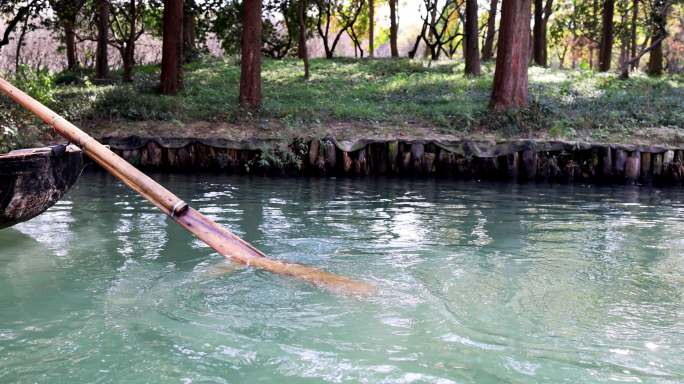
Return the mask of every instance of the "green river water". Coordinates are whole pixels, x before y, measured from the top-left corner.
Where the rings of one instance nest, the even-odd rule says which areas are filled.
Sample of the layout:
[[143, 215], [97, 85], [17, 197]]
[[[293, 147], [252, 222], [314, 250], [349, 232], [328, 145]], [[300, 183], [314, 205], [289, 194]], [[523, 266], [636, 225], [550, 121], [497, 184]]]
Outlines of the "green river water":
[[157, 179], [202, 212], [233, 230], [274, 258], [311, 265], [375, 284], [379, 294], [368, 298], [341, 297], [295, 280], [230, 264], [113, 179], [101, 173], [85, 174], [63, 200], [38, 218], [0, 232], [0, 383], [592, 383], [613, 382], [684, 383], [684, 193], [683, 189], [617, 188], [384, 179], [298, 179], [231, 177], [212, 175], [156, 175]]

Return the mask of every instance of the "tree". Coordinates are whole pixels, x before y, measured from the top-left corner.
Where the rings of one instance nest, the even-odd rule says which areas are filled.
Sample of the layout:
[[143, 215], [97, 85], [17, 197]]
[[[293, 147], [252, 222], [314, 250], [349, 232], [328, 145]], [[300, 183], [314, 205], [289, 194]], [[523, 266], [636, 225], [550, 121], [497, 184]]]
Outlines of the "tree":
[[354, 53], [355, 57], [364, 57], [364, 51], [362, 41], [363, 36], [368, 33], [369, 21], [365, 0], [363, 1], [362, 7], [358, 16], [354, 22], [350, 24], [346, 31], [354, 46]]
[[[141, 37], [145, 30], [142, 22], [137, 19], [141, 17], [142, 13], [138, 6], [136, 0], [129, 0], [128, 6], [124, 5], [115, 9], [116, 28], [112, 27], [112, 33], [114, 38], [110, 43], [119, 50], [122, 60], [123, 66], [122, 81], [127, 82], [132, 82], [133, 71], [135, 64], [135, 43]], [[128, 26], [127, 30], [124, 26]], [[123, 21], [119, 22], [120, 18]], [[139, 30], [137, 25], [140, 25]]]
[[480, 64], [478, 40], [478, 9], [477, 0], [466, 0], [465, 35], [465, 74], [476, 76], [480, 75]]
[[502, 14], [498, 42], [493, 89], [490, 103], [490, 107], [495, 110], [503, 110], [511, 108], [521, 108], [526, 106], [528, 101], [528, 75], [527, 70], [529, 58], [529, 41], [525, 38], [520, 38], [530, 34], [531, 0], [502, 0]]
[[426, 46], [425, 52], [428, 53], [433, 60], [437, 60], [443, 52], [448, 57], [454, 56], [453, 55], [464, 40], [456, 40], [456, 37], [463, 36], [461, 29], [461, 18], [460, 9], [464, 3], [459, 3], [455, 0], [448, 0], [442, 3], [437, 0], [423, 0], [425, 8], [425, 15], [420, 15], [423, 21], [423, 25], [420, 33], [417, 37], [413, 47], [409, 52], [409, 57], [413, 58], [417, 52], [420, 42], [423, 41]]
[[[323, 42], [325, 54], [326, 58], [330, 59], [333, 58], [334, 52], [341, 37], [349, 28], [355, 24], [364, 6], [364, 0], [352, 0], [349, 4], [345, 4], [340, 0], [316, 0], [318, 14], [316, 22], [317, 30]], [[335, 26], [339, 27], [335, 33], [330, 30]]]
[[483, 61], [491, 60], [494, 55], [493, 45], [496, 26], [496, 16], [498, 0], [490, 0], [490, 5], [489, 9], [487, 22], [486, 35], [482, 50], [481, 56]]
[[20, 73], [21, 55], [21, 50], [26, 33], [29, 27], [29, 21], [31, 17], [30, 12], [24, 17], [24, 21], [21, 30], [18, 37], [17, 42], [15, 49], [15, 73]]
[[307, 43], [306, 15], [307, 4], [307, 0], [298, 0], [298, 13], [299, 35], [299, 51], [300, 57], [303, 61], [304, 65], [304, 77], [307, 81], [310, 77], [310, 73], [308, 51], [306, 43]]
[[100, 79], [107, 79], [109, 69], [108, 62], [109, 28], [109, 4], [108, 0], [97, 0], [97, 37], [95, 78]]
[[[107, 66], [105, 57], [97, 58], [104, 50], [100, 48], [102, 36], [107, 36], [106, 44], [118, 50], [123, 65], [122, 82], [131, 82], [135, 60], [135, 44], [145, 31], [143, 20], [145, 8], [135, 0], [107, 0], [107, 12], [108, 20], [106, 24], [108, 28], [108, 33], [103, 33], [100, 29], [103, 25], [100, 13], [101, 0], [99, 0], [94, 4], [95, 17], [81, 29], [86, 31], [77, 34], [78, 41], [92, 41], [98, 44], [96, 52], [96, 78], [106, 78], [107, 75], [99, 72]], [[93, 29], [97, 30], [96, 34], [92, 35]], [[98, 68], [100, 64], [103, 68]]]
[[[636, 56], [637, 42], [637, 28], [638, 24], [639, 4], [639, 0], [632, 0], [632, 13], [630, 31], [630, 59], [634, 60]], [[636, 64], [632, 64], [631, 67], [632, 69], [636, 69]]]
[[390, 9], [390, 34], [389, 32], [390, 43], [391, 57], [395, 58], [399, 57], [398, 47], [397, 43], [398, 37], [398, 32], [397, 9], [397, 0], [388, 0], [389, 5]]
[[375, 4], [374, 0], [368, 0], [368, 17], [369, 21], [368, 32], [369, 57], [373, 58], [374, 54], [374, 18]]
[[9, 44], [11, 39], [11, 35], [19, 24], [23, 22], [27, 23], [27, 20], [38, 13], [44, 6], [43, 1], [38, 0], [24, 2], [22, 1], [6, 1], [0, 2], [0, 12], [3, 16], [5, 18], [4, 31], [0, 40], [0, 50], [4, 46]]
[[667, 16], [669, 8], [672, 3], [668, 0], [652, 0], [650, 12], [650, 22], [652, 30], [651, 36], [652, 42], [647, 69], [647, 73], [652, 76], [658, 76], [663, 74], [663, 41], [667, 36]]
[[[660, 3], [660, 0], [657, 0], [650, 4], [652, 10], [661, 5], [659, 16], [651, 14], [651, 18], [649, 21], [656, 30], [651, 32], [651, 36], [644, 39], [641, 50], [638, 53], [630, 55], [630, 60], [623, 64], [621, 78], [627, 78], [629, 68], [635, 68], [643, 55], [650, 53], [647, 71], [650, 75], [658, 75], [662, 74], [662, 51], [658, 53], [658, 49], [662, 49], [662, 42], [667, 38], [668, 34], [664, 25], [662, 30], [658, 30], [658, 25], [654, 22], [661, 22], [658, 17], [661, 15], [666, 18], [669, 6], [673, 4], [667, 1]], [[635, 38], [629, 37], [633, 44], [635, 44]], [[646, 47], [646, 43], [651, 42], [650, 46]], [[625, 35], [628, 32], [624, 31]], [[659, 72], [652, 70], [659, 70]]]
[[[293, 46], [298, 39], [298, 15], [299, 9], [297, 1], [289, 0], [273, 0], [262, 3], [262, 53], [272, 58], [281, 59], [289, 54], [293, 53]], [[277, 13], [283, 18], [279, 19]]]
[[183, 17], [183, 0], [164, 0], [162, 55], [160, 85], [160, 93], [168, 95], [174, 95], [182, 88], [183, 84], [182, 79], [183, 37], [182, 33]]
[[50, 0], [50, 4], [55, 13], [59, 24], [63, 29], [64, 37], [64, 41], [66, 49], [67, 65], [67, 69], [74, 70], [79, 66], [76, 51], [76, 32], [77, 18], [80, 11], [84, 4], [84, 0]]
[[195, 60], [199, 55], [199, 53], [196, 41], [196, 33], [197, 25], [196, 16], [197, 8], [195, 0], [185, 0], [183, 16], [183, 52], [184, 56], [183, 59], [185, 63], [189, 63]]
[[611, 65], [612, 51], [614, 36], [614, 24], [613, 20], [614, 14], [614, 0], [604, 0], [604, 4], [602, 16], [602, 31], [599, 52], [599, 71], [605, 72], [609, 70]]
[[17, 26], [21, 24], [21, 30], [20, 30], [15, 49], [15, 72], [20, 71], [21, 57], [21, 50], [23, 46], [24, 38], [27, 31], [35, 29], [36, 25], [31, 22], [32, 18], [37, 17], [44, 8], [46, 4], [44, 0], [35, 0], [31, 1], [6, 1], [0, 2], [0, 11], [4, 16], [6, 24], [4, 24], [4, 30], [0, 36], [0, 50], [6, 45], [10, 43], [12, 34], [16, 30]]
[[261, 91], [261, 57], [262, 35], [262, 20], [261, 16], [262, 4], [261, 0], [244, 0], [243, 25], [241, 49], [241, 67], [239, 101], [240, 107], [247, 110], [254, 110], [260, 107], [262, 98]]
[[547, 26], [548, 21], [553, 11], [553, 0], [546, 0], [546, 3], [542, 0], [534, 0], [534, 21], [533, 44], [533, 51], [534, 63], [545, 68], [548, 64]]

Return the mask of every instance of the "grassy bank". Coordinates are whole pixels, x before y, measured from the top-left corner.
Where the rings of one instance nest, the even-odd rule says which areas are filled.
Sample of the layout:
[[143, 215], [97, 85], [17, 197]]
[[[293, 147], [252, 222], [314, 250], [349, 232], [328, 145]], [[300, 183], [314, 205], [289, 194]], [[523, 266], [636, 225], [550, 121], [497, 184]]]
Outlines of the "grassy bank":
[[168, 122], [179, 127], [195, 121], [220, 122], [248, 126], [252, 124], [267, 130], [286, 130], [292, 134], [325, 130], [327, 126], [343, 124], [346, 130], [361, 127], [366, 130], [390, 131], [399, 129], [406, 135], [419, 128], [440, 134], [463, 135], [488, 135], [501, 138], [527, 136], [605, 141], [619, 138], [663, 136], [657, 140], [670, 141], [684, 141], [684, 76], [673, 76], [654, 79], [638, 75], [627, 81], [618, 80], [615, 75], [530, 67], [530, 108], [512, 113], [490, 113], [487, 108], [494, 67], [485, 64], [483, 77], [464, 78], [462, 63], [432, 63], [406, 60], [332, 60], [312, 59], [312, 77], [310, 81], [301, 80], [302, 65], [297, 60], [265, 61], [263, 71], [264, 104], [261, 116], [246, 116], [237, 109], [239, 68], [233, 60], [214, 60], [188, 65], [185, 69], [185, 90], [177, 97], [157, 95], [158, 66], [139, 67], [134, 84], [93, 85], [87, 82], [76, 85], [58, 85], [51, 96], [51, 106], [71, 119], [97, 126], [106, 126], [111, 122], [124, 126], [130, 122], [131, 130], [140, 129], [136, 122]]

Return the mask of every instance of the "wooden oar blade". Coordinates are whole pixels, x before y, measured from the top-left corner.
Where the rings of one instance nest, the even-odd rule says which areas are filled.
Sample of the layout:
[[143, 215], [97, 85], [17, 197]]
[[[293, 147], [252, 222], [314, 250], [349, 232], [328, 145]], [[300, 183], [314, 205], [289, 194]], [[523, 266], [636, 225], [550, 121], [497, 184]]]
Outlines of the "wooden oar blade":
[[260, 268], [275, 273], [291, 276], [336, 293], [364, 296], [373, 295], [377, 289], [369, 283], [358, 281], [308, 266], [269, 259], [260, 251], [225, 228], [207, 218], [193, 208], [189, 208], [186, 212], [174, 218], [179, 224], [203, 240], [223, 256], [249, 266]]

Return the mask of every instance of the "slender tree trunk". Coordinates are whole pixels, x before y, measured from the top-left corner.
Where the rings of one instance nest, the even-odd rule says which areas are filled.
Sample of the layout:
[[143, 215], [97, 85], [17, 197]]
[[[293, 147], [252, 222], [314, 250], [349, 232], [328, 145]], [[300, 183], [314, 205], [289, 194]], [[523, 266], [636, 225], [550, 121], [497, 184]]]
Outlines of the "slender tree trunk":
[[477, 76], [481, 74], [480, 66], [478, 28], [478, 7], [477, 0], [466, 0], [465, 39], [464, 37], [465, 51], [465, 74], [468, 75]]
[[182, 78], [182, 60], [183, 56], [182, 52], [183, 44], [182, 34], [183, 14], [183, 0], [164, 0], [163, 28], [163, 39], [160, 88], [161, 94], [172, 95], [177, 93], [183, 87]]
[[530, 34], [528, 37], [528, 44], [529, 42], [528, 51], [528, 60], [529, 60], [528, 64], [529, 66], [533, 65], [533, 57], [534, 39], [531, 31], [530, 30]]
[[109, 21], [109, 5], [108, 0], [98, 0], [98, 5], [97, 30], [98, 28], [97, 37], [95, 75], [96, 79], [106, 79], [108, 76], [108, 43]]
[[614, 37], [614, 25], [613, 21], [614, 11], [614, 0], [604, 0], [604, 5], [602, 21], [602, 31], [599, 55], [599, 71], [605, 72], [609, 70], [611, 65], [612, 49]]
[[69, 19], [71, 20], [64, 20], [64, 26], [65, 40], [67, 63], [67, 69], [72, 70], [77, 69], [78, 65], [78, 61], [76, 51], [76, 36], [74, 28], [75, 20]]
[[543, 0], [534, 0], [534, 16], [533, 39], [533, 57], [534, 63], [541, 66], [545, 66], [543, 62], [541, 42], [542, 27], [543, 19]]
[[[426, 46], [432, 47], [433, 44], [435, 44], [435, 39], [434, 30], [437, 24], [437, 0], [435, 0], [434, 5], [430, 12], [430, 19], [428, 32]], [[434, 49], [431, 48], [430, 50], [426, 49], [423, 53], [423, 58], [426, 59], [429, 55], [434, 60], [436, 55]]]
[[399, 55], [397, 42], [398, 38], [397, 7], [397, 0], [389, 0], [390, 12], [390, 41], [391, 57], [395, 58], [400, 56]]
[[657, 42], [653, 47], [649, 53], [649, 58], [647, 72], [650, 76], [660, 76], [663, 72], [663, 47], [662, 40], [667, 36], [667, 32], [666, 28], [667, 24], [667, 0], [656, 0], [653, 5], [651, 20], [655, 28], [652, 38], [652, 42]]
[[130, 23], [130, 30], [124, 47], [123, 56], [123, 67], [122, 82], [133, 82], [133, 70], [135, 63], [135, 51], [136, 31], [137, 9], [136, 0], [130, 0], [129, 7], [129, 12], [131, 20]]
[[531, 0], [503, 0], [502, 7], [502, 14], [498, 42], [493, 90], [491, 96], [490, 107], [495, 110], [503, 110], [511, 108], [521, 108], [526, 106], [528, 101], [528, 81], [529, 39], [520, 37], [530, 36]]
[[[419, 46], [420, 42], [425, 34], [427, 29], [427, 23], [424, 22], [420, 33], [417, 37], [413, 47], [408, 53], [408, 57], [412, 59], [414, 58]], [[427, 49], [427, 45], [425, 49], [426, 51]]]
[[259, 109], [261, 102], [261, 67], [262, 23], [261, 14], [262, 4], [261, 0], [245, 0], [244, 4], [243, 19], [243, 25], [241, 49], [241, 65], [240, 88], [239, 102], [241, 107], [245, 109]]
[[[636, 57], [637, 51], [637, 27], [639, 7], [639, 0], [633, 0], [632, 5], [632, 13], [630, 31], [630, 60], [634, 61]], [[635, 61], [632, 65], [632, 69], [636, 69], [636, 65]]]
[[374, 0], [369, 0], [368, 4], [369, 8], [369, 15], [368, 13], [369, 21], [369, 34], [368, 38], [369, 48], [369, 57], [374, 57], [374, 9], [375, 5]]
[[198, 56], [196, 40], [196, 27], [195, 0], [185, 0], [183, 20], [183, 42], [184, 62], [189, 63], [195, 60]]
[[534, 63], [539, 66], [546, 67], [548, 66], [547, 50], [547, 18], [546, 11], [551, 6], [545, 6], [543, 0], [534, 0], [534, 16], [533, 49]]
[[564, 69], [564, 65], [566, 56], [568, 49], [568, 45], [564, 45], [563, 49], [559, 56], [559, 69]]
[[332, 59], [333, 57], [333, 52], [330, 48], [328, 42], [327, 44], [327, 40], [324, 39], [324, 50], [326, 59]]
[[598, 30], [598, 20], [599, 4], [599, 0], [593, 0], [592, 12], [591, 25], [591, 30], [592, 42], [589, 48], [589, 67], [593, 69], [597, 66], [594, 59], [596, 49], [595, 44], [596, 39], [595, 38], [596, 31]]
[[299, 26], [299, 47], [300, 57], [303, 61], [304, 65], [304, 78], [308, 80], [310, 77], [310, 72], [308, 52], [307, 45], [306, 46], [307, 41], [306, 22], [306, 18], [307, 0], [299, 0], [298, 18]]
[[[630, 31], [623, 27], [620, 34], [620, 56], [619, 60], [620, 70], [620, 79], [629, 79], [629, 71], [630, 67], [629, 63], [630, 59]], [[623, 7], [621, 14], [621, 24], [624, 26], [628, 25], [629, 11], [628, 7]]]
[[21, 49], [23, 46], [23, 42], [28, 28], [28, 24], [30, 17], [30, 12], [27, 12], [24, 21], [21, 31], [18, 37], [15, 52], [15, 74], [18, 73], [21, 62]]
[[487, 27], [486, 36], [483, 47], [482, 52], [482, 60], [484, 61], [491, 60], [494, 55], [493, 45], [496, 26], [496, 16], [498, 0], [491, 0], [489, 10], [489, 17], [487, 23]]

